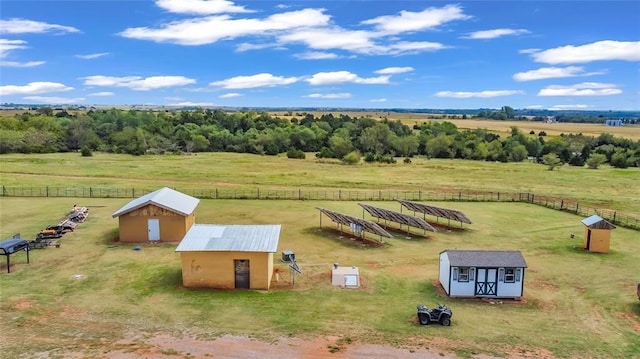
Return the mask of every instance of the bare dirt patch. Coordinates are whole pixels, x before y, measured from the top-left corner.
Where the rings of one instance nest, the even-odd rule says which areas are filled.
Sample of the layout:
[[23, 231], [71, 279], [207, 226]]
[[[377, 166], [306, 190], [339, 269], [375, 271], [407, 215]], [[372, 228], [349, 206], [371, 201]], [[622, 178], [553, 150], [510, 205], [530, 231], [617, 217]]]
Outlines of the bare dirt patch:
[[618, 312], [616, 314], [617, 317], [628, 320], [631, 324], [633, 328], [636, 332], [640, 333], [640, 322], [638, 316], [630, 313]]

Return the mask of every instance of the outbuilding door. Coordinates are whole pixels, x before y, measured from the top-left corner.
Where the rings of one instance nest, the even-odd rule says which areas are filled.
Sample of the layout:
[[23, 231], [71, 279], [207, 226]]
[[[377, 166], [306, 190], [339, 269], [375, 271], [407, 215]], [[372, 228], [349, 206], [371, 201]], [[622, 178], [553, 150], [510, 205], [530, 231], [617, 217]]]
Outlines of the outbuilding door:
[[160, 239], [160, 232], [159, 219], [148, 219], [148, 240], [151, 241], [159, 241]]
[[586, 248], [585, 248], [588, 252], [590, 249], [591, 236], [592, 232], [591, 229], [588, 229], [587, 231], [587, 235]]
[[235, 274], [235, 288], [239, 288], [250, 289], [250, 260], [234, 260]]
[[497, 281], [498, 277], [496, 268], [477, 268], [476, 282], [475, 289], [475, 295], [480, 295], [484, 296], [497, 295]]

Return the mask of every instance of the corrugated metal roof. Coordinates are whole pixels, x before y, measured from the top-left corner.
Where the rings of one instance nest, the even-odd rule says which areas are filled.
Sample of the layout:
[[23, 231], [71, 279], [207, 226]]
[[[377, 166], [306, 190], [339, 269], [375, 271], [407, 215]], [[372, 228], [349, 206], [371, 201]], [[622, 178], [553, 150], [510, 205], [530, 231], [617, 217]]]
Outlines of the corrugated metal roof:
[[581, 221], [584, 225], [590, 228], [599, 229], [613, 229], [617, 227], [601, 217], [597, 215], [593, 215], [591, 216], [586, 218]]
[[488, 267], [522, 267], [526, 269], [527, 265], [520, 251], [504, 251], [482, 250], [447, 250], [442, 253], [446, 253], [449, 258], [450, 264], [451, 266]]
[[235, 251], [258, 252], [276, 252], [280, 235], [281, 225], [228, 225], [206, 224], [194, 224], [187, 233], [176, 249], [177, 252], [188, 251]]
[[117, 211], [112, 214], [113, 219], [114, 218], [150, 204], [178, 213], [184, 216], [190, 215], [196, 208], [200, 200], [167, 187], [165, 187], [140, 197], [131, 201]]

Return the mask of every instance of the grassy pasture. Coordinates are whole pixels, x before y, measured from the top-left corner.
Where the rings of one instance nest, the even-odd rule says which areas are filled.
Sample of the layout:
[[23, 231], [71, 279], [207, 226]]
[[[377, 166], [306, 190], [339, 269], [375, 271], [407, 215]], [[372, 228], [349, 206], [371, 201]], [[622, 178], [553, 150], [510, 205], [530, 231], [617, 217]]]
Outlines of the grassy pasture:
[[[12, 274], [6, 274], [6, 264], [0, 262], [0, 329], [3, 339], [3, 352], [15, 357], [51, 350], [63, 358], [65, 352], [82, 352], [87, 357], [99, 357], [118, 340], [141, 333], [172, 333], [212, 337], [226, 332], [268, 340], [282, 336], [309, 338], [319, 335], [336, 335], [349, 340], [405, 346], [417, 344], [468, 357], [477, 352], [501, 356], [515, 351], [526, 354], [548, 349], [555, 357], [608, 358], [634, 357], [640, 355], [640, 306], [634, 292], [640, 270], [640, 243], [637, 232], [621, 228], [614, 230], [610, 255], [588, 254], [574, 248], [581, 244], [582, 225], [578, 216], [521, 203], [435, 203], [465, 212], [475, 222], [461, 231], [431, 233], [425, 238], [417, 231], [409, 235], [395, 229], [385, 248], [365, 247], [336, 231], [326, 216], [320, 229], [318, 206], [359, 216], [363, 214], [356, 202], [202, 200], [196, 212], [197, 223], [283, 224], [277, 256], [284, 249], [294, 250], [303, 272], [292, 289], [286, 265], [276, 261], [283, 274], [270, 292], [197, 290], [182, 289], [179, 255], [174, 252], [175, 244], [145, 245], [137, 252], [131, 246], [112, 242], [118, 222], [110, 217], [127, 199], [0, 198], [0, 234], [4, 237], [19, 231], [26, 237], [62, 217], [74, 203], [91, 207], [88, 220], [63, 238], [61, 247], [31, 251], [31, 263], [26, 265], [24, 253], [12, 256]], [[521, 249], [529, 266], [525, 276], [525, 297], [520, 303], [489, 304], [483, 301], [445, 298], [437, 289], [438, 253], [446, 248], [471, 249]], [[433, 305], [442, 301], [454, 309], [453, 325], [448, 328], [436, 326], [422, 327], [414, 322], [416, 303]], [[357, 291], [330, 288], [330, 269], [333, 262], [360, 267], [363, 287]], [[396, 202], [375, 203], [390, 210], [400, 210]]]
[[619, 169], [603, 166], [596, 170], [566, 166], [554, 171], [548, 171], [545, 165], [526, 162], [516, 163], [498, 163], [478, 161], [414, 158], [411, 164], [363, 164], [356, 166], [346, 166], [333, 161], [318, 162], [312, 154], [307, 154], [307, 160], [295, 160], [280, 156], [265, 156], [229, 153], [199, 153], [195, 155], [135, 156], [97, 153], [92, 157], [81, 157], [79, 153], [56, 154], [0, 155], [0, 184], [9, 187], [109, 187], [153, 189], [163, 186], [171, 186], [179, 190], [198, 189], [244, 190], [267, 189], [345, 190], [456, 191], [530, 192], [541, 195], [569, 198], [597, 208], [611, 209], [637, 217], [640, 212], [640, 168]]

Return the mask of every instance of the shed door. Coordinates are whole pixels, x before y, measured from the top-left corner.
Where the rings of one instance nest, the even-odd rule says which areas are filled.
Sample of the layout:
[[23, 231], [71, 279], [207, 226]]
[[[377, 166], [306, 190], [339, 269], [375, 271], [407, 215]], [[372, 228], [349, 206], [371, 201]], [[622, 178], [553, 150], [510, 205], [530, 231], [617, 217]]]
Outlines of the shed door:
[[357, 287], [358, 285], [358, 280], [357, 275], [353, 274], [346, 274], [344, 280], [345, 278], [345, 287]]
[[160, 232], [159, 219], [148, 219], [148, 240], [151, 241], [159, 241], [160, 239]]
[[493, 268], [477, 268], [476, 282], [475, 291], [475, 295], [487, 295], [485, 296], [493, 295], [493, 296], [497, 295], [497, 269]]
[[586, 250], [588, 251], [590, 250], [591, 240], [591, 236], [592, 232], [590, 228], [589, 230], [588, 228], [587, 233]]
[[241, 288], [250, 289], [250, 260], [234, 260], [235, 274], [235, 288]]

